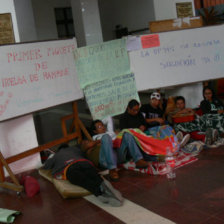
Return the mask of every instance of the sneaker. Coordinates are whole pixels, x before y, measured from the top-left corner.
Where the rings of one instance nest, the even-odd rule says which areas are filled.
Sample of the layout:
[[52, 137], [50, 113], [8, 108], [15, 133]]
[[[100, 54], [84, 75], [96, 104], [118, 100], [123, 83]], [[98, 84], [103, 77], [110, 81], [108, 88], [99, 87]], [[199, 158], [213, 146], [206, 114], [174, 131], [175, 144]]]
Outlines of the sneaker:
[[110, 204], [110, 205], [114, 207], [118, 207], [122, 205], [124, 200], [120, 192], [113, 187], [110, 182], [103, 178], [104, 179], [100, 186], [102, 194], [97, 197], [101, 202]]
[[188, 142], [190, 139], [190, 134], [186, 134], [183, 138], [180, 143], [180, 148], [184, 147]]
[[220, 138], [213, 144], [217, 145], [215, 146], [218, 147], [222, 145], [224, 145], [224, 138]]
[[183, 137], [183, 133], [180, 131], [179, 130], [176, 134], [177, 139], [179, 143], [182, 141]]
[[119, 176], [117, 170], [115, 169], [111, 169], [113, 170], [109, 170], [109, 177], [111, 181], [118, 181], [119, 180]]
[[119, 207], [123, 205], [123, 203], [116, 199], [108, 196], [109, 195], [103, 194], [98, 196], [97, 195], [97, 199], [102, 202], [110, 205], [113, 207]]
[[139, 169], [142, 168], [147, 168], [149, 166], [148, 162], [144, 161], [146, 160], [141, 159], [139, 160], [135, 163], [137, 169], [138, 167]]
[[192, 142], [188, 144], [183, 148], [181, 149], [184, 153], [188, 153], [194, 155], [194, 156], [199, 154], [203, 149], [204, 145], [204, 143], [199, 141], [194, 141], [196, 142]]

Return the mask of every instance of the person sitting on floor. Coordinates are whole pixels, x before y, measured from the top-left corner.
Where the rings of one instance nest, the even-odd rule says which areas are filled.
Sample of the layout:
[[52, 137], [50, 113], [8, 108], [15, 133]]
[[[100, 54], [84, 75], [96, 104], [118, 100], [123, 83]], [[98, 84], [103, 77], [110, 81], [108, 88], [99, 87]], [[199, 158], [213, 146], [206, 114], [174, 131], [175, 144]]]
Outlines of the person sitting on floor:
[[[133, 136], [128, 133], [124, 133], [121, 146], [118, 148], [113, 148], [113, 140], [111, 136], [106, 132], [106, 128], [101, 120], [93, 121], [91, 126], [94, 134], [100, 137], [98, 140], [92, 141], [87, 140], [83, 142], [82, 148], [85, 152], [88, 159], [92, 161], [95, 165], [100, 167], [109, 169], [109, 176], [112, 181], [118, 181], [119, 177], [117, 170], [117, 164], [126, 162], [129, 157], [131, 157], [135, 163], [137, 168], [148, 168], [148, 163], [144, 160], [139, 148], [138, 147]], [[95, 139], [94, 135], [92, 139]]]
[[148, 128], [157, 126], [166, 124], [165, 123], [165, 121], [163, 117], [163, 111], [161, 107], [161, 97], [160, 93], [156, 92], [153, 92], [150, 97], [150, 100], [148, 104], [145, 104], [141, 106], [140, 111], [143, 115], [147, 123], [147, 126]]
[[175, 117], [185, 117], [191, 115], [192, 118], [193, 116], [194, 118], [195, 114], [194, 110], [190, 108], [186, 108], [186, 104], [185, 99], [183, 96], [177, 96], [175, 99], [175, 106], [174, 110], [170, 111], [168, 115], [170, 123], [172, 123], [176, 132], [181, 131], [187, 133], [188, 133], [200, 130], [198, 126], [197, 120], [192, 120], [188, 122], [174, 123]]
[[196, 140], [200, 140], [204, 142], [207, 146], [211, 145], [217, 141], [218, 135], [216, 128], [210, 129], [212, 128], [208, 128], [205, 126], [203, 124], [202, 118], [197, 116], [194, 110], [190, 108], [186, 108], [185, 98], [183, 96], [179, 96], [175, 98], [175, 101], [176, 109], [168, 114], [170, 115], [174, 121], [175, 119], [176, 118], [181, 117], [185, 117], [187, 119], [189, 118], [190, 120], [185, 122], [175, 123], [176, 122], [173, 123], [175, 131], [180, 131], [186, 134], [186, 133], [190, 133], [192, 139]]
[[44, 164], [43, 169], [52, 169], [52, 174], [55, 178], [60, 179], [67, 179], [71, 183], [82, 187], [86, 189], [90, 192], [94, 194], [101, 202], [108, 203], [113, 206], [121, 206], [123, 203], [123, 199], [121, 193], [115, 189], [113, 187], [109, 182], [99, 175], [93, 163], [85, 158], [80, 148], [79, 147], [71, 146], [70, 147], [66, 144], [63, 144], [53, 156], [53, 157], [48, 158]]
[[137, 128], [144, 132], [147, 128], [147, 123], [144, 117], [140, 111], [140, 104], [137, 100], [133, 99], [131, 100], [130, 100], [127, 107], [125, 111], [120, 117], [119, 122], [119, 126], [120, 130], [124, 129], [133, 128]]
[[200, 102], [200, 107], [203, 113], [202, 119], [200, 120], [203, 120], [202, 126], [205, 128], [216, 128], [219, 132], [220, 134], [224, 135], [224, 104], [215, 96], [214, 92], [210, 87], [206, 86], [203, 90], [203, 94], [204, 100]]

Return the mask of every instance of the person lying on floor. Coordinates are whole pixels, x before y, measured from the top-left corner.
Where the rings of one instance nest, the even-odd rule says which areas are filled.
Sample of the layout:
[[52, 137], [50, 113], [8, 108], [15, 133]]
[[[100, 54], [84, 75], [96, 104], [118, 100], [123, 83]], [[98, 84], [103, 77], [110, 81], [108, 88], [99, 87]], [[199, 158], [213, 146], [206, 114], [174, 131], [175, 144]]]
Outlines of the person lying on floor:
[[52, 174], [55, 178], [60, 179], [66, 179], [72, 184], [80, 186], [84, 188], [95, 195], [101, 202], [108, 203], [113, 206], [122, 206], [123, 200], [121, 193], [115, 189], [113, 187], [109, 182], [99, 175], [93, 163], [85, 158], [80, 148], [73, 146], [68, 146], [67, 144], [63, 144], [53, 156], [46, 160], [43, 167], [45, 169], [51, 169]]
[[[148, 164], [143, 158], [143, 156], [132, 135], [126, 132], [123, 136], [122, 142], [119, 148], [113, 148], [113, 138], [108, 133], [106, 128], [101, 120], [94, 120], [91, 125], [93, 133], [98, 136], [97, 140], [89, 141], [90, 140], [83, 141], [82, 148], [86, 154], [87, 158], [93, 162], [96, 166], [104, 168], [109, 169], [109, 176], [112, 181], [118, 181], [119, 177], [117, 170], [117, 164], [125, 163], [130, 156], [135, 163], [137, 168], [147, 168]], [[94, 137], [93, 135], [93, 139], [97, 139]]]
[[[152, 135], [155, 138], [159, 139], [170, 138], [172, 135], [174, 140], [178, 144], [179, 144], [180, 148], [184, 146], [189, 140], [190, 136], [188, 135], [187, 135], [183, 137], [183, 139], [179, 132], [179, 134], [175, 135], [175, 133], [172, 127], [168, 125], [157, 126], [149, 128], [147, 122], [143, 116], [140, 109], [140, 104], [137, 100], [133, 99], [131, 100], [130, 100], [127, 106], [126, 110], [121, 116], [119, 120], [120, 124], [120, 129], [123, 130], [121, 129], [137, 128], [144, 132], [148, 135]], [[178, 138], [180, 134], [181, 138]]]

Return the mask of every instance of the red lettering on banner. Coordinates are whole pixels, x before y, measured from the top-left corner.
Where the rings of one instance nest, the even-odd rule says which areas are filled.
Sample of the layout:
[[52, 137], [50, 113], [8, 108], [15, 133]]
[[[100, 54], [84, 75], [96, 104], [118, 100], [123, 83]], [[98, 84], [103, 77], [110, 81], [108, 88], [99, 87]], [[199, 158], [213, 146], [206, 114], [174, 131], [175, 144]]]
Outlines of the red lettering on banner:
[[35, 71], [39, 71], [40, 69], [44, 70], [48, 68], [47, 66], [47, 62], [45, 61], [40, 63], [35, 63]]
[[39, 79], [38, 74], [30, 74], [29, 77], [31, 82], [37, 82]]
[[12, 93], [8, 93], [8, 97], [10, 98], [6, 99], [6, 101], [2, 104], [0, 106], [0, 116], [5, 112], [10, 101], [11, 96], [12, 98]]
[[44, 81], [45, 80], [49, 80], [57, 78], [64, 76], [65, 76], [69, 75], [69, 71], [68, 68], [64, 68], [66, 69], [59, 70], [48, 72], [43, 72]]
[[42, 58], [42, 54], [40, 54], [40, 49], [32, 49], [32, 50], [16, 52], [11, 52], [7, 54], [8, 59], [8, 63], [15, 62], [19, 62], [28, 61], [37, 60], [41, 58]]
[[70, 53], [75, 49], [75, 45], [67, 45], [69, 46], [65, 46], [53, 48], [48, 48], [47, 51], [47, 55], [50, 56], [64, 55]]
[[19, 77], [2, 78], [1, 80], [2, 82], [2, 86], [3, 88], [6, 87], [14, 86], [19, 85], [27, 84], [27, 81], [24, 75], [20, 77]]

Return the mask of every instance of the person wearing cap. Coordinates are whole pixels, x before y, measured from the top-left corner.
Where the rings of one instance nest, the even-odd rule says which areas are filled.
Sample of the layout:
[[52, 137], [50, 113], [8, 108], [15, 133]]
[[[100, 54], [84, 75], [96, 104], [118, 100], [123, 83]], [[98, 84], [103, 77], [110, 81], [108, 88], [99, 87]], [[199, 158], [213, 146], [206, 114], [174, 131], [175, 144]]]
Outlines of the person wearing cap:
[[156, 92], [153, 92], [150, 97], [150, 102], [147, 104], [142, 105], [142, 106], [140, 109], [140, 111], [144, 117], [146, 122], [147, 122], [147, 127], [149, 128], [162, 125], [166, 122], [165, 121], [163, 118], [163, 111], [160, 107], [161, 97], [160, 93]]

